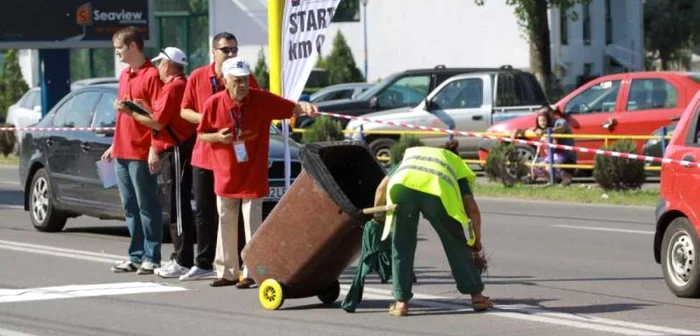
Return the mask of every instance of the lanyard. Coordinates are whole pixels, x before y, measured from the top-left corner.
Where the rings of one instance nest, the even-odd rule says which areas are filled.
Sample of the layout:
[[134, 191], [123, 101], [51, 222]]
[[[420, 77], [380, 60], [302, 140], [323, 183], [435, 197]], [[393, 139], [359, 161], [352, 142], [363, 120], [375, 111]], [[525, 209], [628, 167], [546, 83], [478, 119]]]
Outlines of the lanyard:
[[219, 90], [218, 89], [218, 84], [216, 75], [215, 76], [209, 77], [210, 81], [211, 88], [212, 90], [212, 94], [216, 94]]
[[235, 129], [236, 139], [239, 139], [241, 134], [242, 130], [241, 122], [243, 117], [244, 112], [242, 106], [238, 115], [237, 115], [233, 113], [233, 108], [231, 108], [229, 112], [230, 114], [231, 119], [235, 124]]

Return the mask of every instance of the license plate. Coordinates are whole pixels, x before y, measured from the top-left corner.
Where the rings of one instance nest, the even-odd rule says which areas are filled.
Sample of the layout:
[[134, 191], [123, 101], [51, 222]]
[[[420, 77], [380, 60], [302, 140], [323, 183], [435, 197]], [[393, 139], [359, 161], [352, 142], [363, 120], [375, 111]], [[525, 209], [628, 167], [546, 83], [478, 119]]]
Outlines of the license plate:
[[281, 199], [281, 198], [284, 193], [284, 187], [269, 187], [269, 193], [267, 197], [269, 199], [273, 200], [277, 200]]

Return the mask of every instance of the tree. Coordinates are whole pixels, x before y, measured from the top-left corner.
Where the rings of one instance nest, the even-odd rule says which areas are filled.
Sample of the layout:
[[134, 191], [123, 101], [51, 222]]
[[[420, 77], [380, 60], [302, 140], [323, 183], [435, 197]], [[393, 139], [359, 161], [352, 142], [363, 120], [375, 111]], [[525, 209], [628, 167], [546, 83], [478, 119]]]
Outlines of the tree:
[[363, 75], [357, 67], [351, 50], [347, 44], [346, 40], [342, 33], [339, 30], [333, 41], [333, 46], [330, 54], [323, 61], [325, 67], [328, 71], [329, 75], [329, 80], [331, 85], [336, 84], [354, 82], [364, 82], [365, 80]]
[[652, 59], [661, 61], [662, 70], [669, 70], [672, 63], [682, 62], [690, 53], [690, 48], [700, 40], [700, 24], [696, 19], [700, 12], [700, 4], [695, 0], [647, 0], [644, 6], [644, 24], [645, 44], [647, 51], [652, 53]]
[[[551, 62], [550, 31], [548, 17], [548, 9], [555, 7], [565, 11], [578, 4], [587, 4], [592, 0], [506, 0], [506, 4], [514, 7], [514, 11], [519, 25], [523, 29], [530, 43], [530, 69], [538, 78], [550, 96], [554, 89], [554, 81]], [[487, 0], [474, 0], [477, 5], [483, 5]], [[572, 19], [577, 19], [576, 13], [569, 14]]]
[[269, 70], [266, 63], [265, 54], [262, 48], [259, 51], [257, 61], [254, 69], [254, 73], [255, 77], [258, 82], [259, 86], [264, 89], [269, 90], [270, 78]]
[[11, 49], [5, 52], [3, 72], [2, 76], [0, 76], [0, 121], [4, 121], [6, 116], [8, 107], [13, 104], [24, 95], [29, 88], [22, 76], [18, 58], [17, 50]]

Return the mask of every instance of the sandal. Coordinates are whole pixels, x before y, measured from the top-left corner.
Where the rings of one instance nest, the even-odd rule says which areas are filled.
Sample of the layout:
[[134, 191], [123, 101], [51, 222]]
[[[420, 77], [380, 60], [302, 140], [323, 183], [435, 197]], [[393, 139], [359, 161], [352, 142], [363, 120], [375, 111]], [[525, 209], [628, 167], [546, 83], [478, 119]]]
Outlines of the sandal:
[[390, 315], [398, 317], [405, 316], [408, 314], [408, 307], [404, 308], [401, 309], [397, 308], [397, 303], [393, 303], [389, 308], [389, 313]]
[[474, 302], [473, 300], [472, 304], [473, 310], [479, 312], [488, 310], [494, 307], [494, 305], [492, 301], [491, 301], [489, 297], [484, 296], [482, 300]]

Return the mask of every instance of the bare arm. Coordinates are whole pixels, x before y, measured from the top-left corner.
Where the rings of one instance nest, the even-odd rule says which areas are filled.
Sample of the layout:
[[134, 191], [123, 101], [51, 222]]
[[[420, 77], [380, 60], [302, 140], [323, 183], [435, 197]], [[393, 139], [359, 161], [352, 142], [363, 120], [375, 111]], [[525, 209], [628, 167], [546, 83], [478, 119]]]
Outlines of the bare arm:
[[132, 116], [136, 121], [143, 125], [156, 130], [160, 130], [164, 127], [161, 125], [153, 119], [151, 115], [144, 115], [137, 113], [133, 113]]
[[228, 128], [224, 128], [214, 133], [201, 133], [198, 135], [198, 139], [205, 142], [210, 143], [222, 143], [227, 144], [231, 143], [232, 136]]
[[376, 190], [375, 194], [374, 207], [379, 206], [386, 205], [386, 200], [387, 190], [389, 179], [387, 175], [380, 183]]
[[180, 113], [182, 118], [191, 123], [195, 124], [199, 124], [201, 121], [202, 115], [191, 109], [186, 108], [182, 108]]
[[293, 111], [293, 115], [294, 117], [298, 117], [302, 115], [307, 115], [312, 116], [318, 112], [318, 110], [316, 106], [312, 104], [305, 102], [298, 102], [295, 107]]
[[477, 251], [481, 251], [481, 222], [480, 211], [478, 206], [473, 196], [469, 194], [462, 197], [464, 206], [468, 216], [470, 219], [474, 229], [475, 235], [475, 242], [474, 246]]

